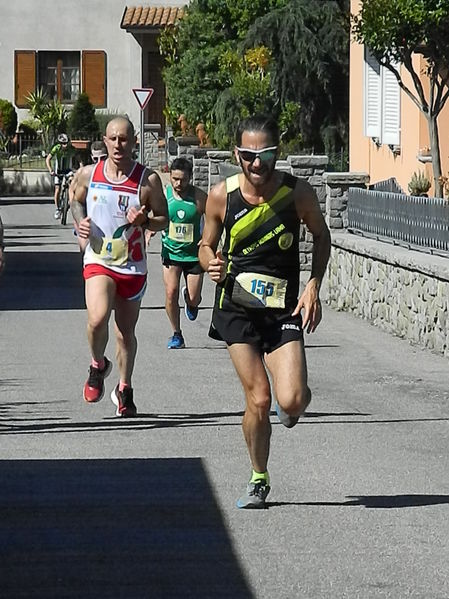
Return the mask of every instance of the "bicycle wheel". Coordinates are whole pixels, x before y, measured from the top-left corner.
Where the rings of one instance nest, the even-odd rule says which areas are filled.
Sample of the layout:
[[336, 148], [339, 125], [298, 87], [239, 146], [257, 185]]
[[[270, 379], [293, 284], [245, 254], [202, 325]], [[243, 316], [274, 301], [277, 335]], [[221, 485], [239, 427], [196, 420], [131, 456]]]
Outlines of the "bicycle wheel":
[[68, 194], [68, 190], [66, 186], [64, 186], [61, 193], [61, 223], [62, 225], [66, 225], [67, 221], [67, 216], [69, 207]]

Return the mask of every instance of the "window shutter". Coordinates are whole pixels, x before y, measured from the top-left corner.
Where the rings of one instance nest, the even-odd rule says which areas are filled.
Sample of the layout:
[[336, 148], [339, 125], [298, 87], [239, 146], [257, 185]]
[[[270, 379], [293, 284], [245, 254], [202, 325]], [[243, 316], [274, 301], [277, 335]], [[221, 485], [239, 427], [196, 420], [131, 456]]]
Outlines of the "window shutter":
[[[392, 145], [400, 145], [400, 89], [395, 75], [384, 66], [382, 69], [382, 126], [381, 139], [382, 143]], [[397, 68], [399, 65], [393, 65]]]
[[365, 46], [365, 57], [364, 66], [365, 64], [364, 86], [365, 90], [364, 105], [365, 135], [369, 137], [373, 137], [380, 138], [381, 132], [381, 81], [380, 64], [376, 60]]
[[92, 105], [97, 108], [101, 108], [106, 107], [106, 55], [104, 51], [89, 51], [82, 51], [82, 91], [87, 94]]
[[27, 104], [26, 98], [30, 92], [36, 92], [36, 52], [27, 50], [25, 51], [15, 50], [15, 103], [18, 108], [26, 108]]

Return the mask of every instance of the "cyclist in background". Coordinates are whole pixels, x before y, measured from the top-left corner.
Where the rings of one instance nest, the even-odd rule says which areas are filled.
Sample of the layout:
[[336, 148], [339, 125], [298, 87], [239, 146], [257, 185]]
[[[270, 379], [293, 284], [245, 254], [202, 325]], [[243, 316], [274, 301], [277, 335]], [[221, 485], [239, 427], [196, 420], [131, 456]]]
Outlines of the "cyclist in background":
[[[54, 196], [55, 209], [54, 218], [57, 220], [62, 216], [59, 208], [59, 199], [63, 175], [71, 171], [76, 169], [76, 151], [66, 134], [63, 133], [58, 135], [57, 142], [52, 148], [46, 158], [46, 166], [51, 175], [54, 176], [54, 187], [55, 185]], [[55, 161], [53, 169], [52, 165], [52, 160]]]

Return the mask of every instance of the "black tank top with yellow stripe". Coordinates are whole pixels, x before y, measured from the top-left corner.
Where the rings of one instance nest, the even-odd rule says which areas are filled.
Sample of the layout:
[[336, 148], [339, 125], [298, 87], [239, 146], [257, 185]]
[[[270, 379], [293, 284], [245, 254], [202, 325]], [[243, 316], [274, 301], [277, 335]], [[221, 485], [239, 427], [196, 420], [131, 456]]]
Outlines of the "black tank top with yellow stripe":
[[[227, 205], [224, 223], [224, 239], [222, 251], [228, 263], [226, 280], [217, 290], [217, 307], [223, 307], [232, 298], [232, 303], [238, 303], [236, 286], [242, 292], [240, 284], [236, 285], [236, 278], [244, 279], [243, 286], [248, 291], [242, 291], [251, 301], [246, 307], [257, 308], [290, 308], [296, 306], [299, 288], [299, 225], [293, 191], [296, 185], [297, 179], [291, 175], [284, 173], [281, 185], [275, 194], [270, 200], [258, 205], [252, 205], [245, 200], [240, 190], [238, 174], [226, 180], [227, 198]], [[277, 296], [282, 296], [282, 300], [275, 300]]]

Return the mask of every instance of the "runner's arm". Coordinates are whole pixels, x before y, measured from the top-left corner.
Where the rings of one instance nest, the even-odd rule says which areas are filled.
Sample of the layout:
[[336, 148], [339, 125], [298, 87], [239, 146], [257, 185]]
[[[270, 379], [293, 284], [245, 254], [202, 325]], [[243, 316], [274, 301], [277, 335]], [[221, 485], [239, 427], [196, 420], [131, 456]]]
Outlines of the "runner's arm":
[[307, 333], [314, 332], [322, 318], [321, 305], [319, 294], [321, 283], [326, 271], [327, 264], [329, 259], [331, 246], [330, 233], [323, 216], [316, 193], [308, 183], [300, 181], [296, 189], [296, 205], [298, 218], [304, 222], [313, 237], [313, 246], [311, 276], [298, 302], [293, 314], [297, 314], [304, 308], [303, 321], [303, 328], [307, 328]]
[[140, 199], [143, 210], [139, 211], [142, 214], [132, 223], [141, 226], [145, 226], [152, 231], [156, 232], [165, 229], [168, 223], [168, 212], [167, 201], [164, 194], [161, 181], [159, 175], [153, 171], [148, 171], [149, 174], [141, 188], [141, 197]]
[[201, 244], [199, 250], [199, 259], [201, 266], [209, 275], [214, 282], [220, 282], [225, 279], [226, 271], [226, 265], [220, 251], [216, 251], [220, 240], [223, 229], [223, 225], [226, 205], [226, 188], [223, 181], [212, 188], [207, 198], [205, 209], [205, 220]]
[[[70, 186], [69, 195], [71, 199], [70, 205], [73, 218], [76, 224], [76, 228], [78, 235], [78, 240], [88, 240], [90, 233], [90, 218], [87, 214], [87, 210], [86, 201], [88, 188], [93, 165], [90, 165], [78, 170]], [[80, 241], [80, 245], [83, 249], [81, 241]]]
[[[195, 193], [195, 201], [197, 208], [198, 213], [201, 215], [200, 224], [200, 235], [202, 235], [204, 228], [204, 218], [205, 209], [206, 205], [207, 195], [203, 190], [198, 187], [194, 187]], [[201, 238], [198, 243], [199, 247], [201, 244]]]

